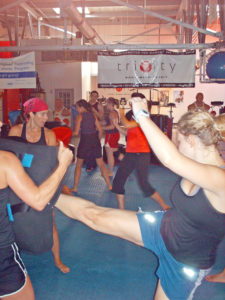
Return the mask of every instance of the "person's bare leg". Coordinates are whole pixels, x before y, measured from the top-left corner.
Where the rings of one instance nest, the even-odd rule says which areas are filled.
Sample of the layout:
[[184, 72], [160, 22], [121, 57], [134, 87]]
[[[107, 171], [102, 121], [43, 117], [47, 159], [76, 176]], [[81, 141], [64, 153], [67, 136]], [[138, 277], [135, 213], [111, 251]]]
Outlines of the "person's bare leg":
[[123, 194], [116, 194], [118, 206], [119, 209], [125, 209], [125, 195]]
[[81, 170], [83, 163], [84, 159], [77, 158], [76, 166], [75, 170], [74, 181], [74, 186], [71, 190], [71, 191], [76, 192], [78, 191], [78, 186], [81, 174]]
[[103, 176], [105, 181], [108, 186], [109, 190], [113, 189], [112, 188], [112, 187], [109, 176], [107, 169], [104, 163], [102, 158], [98, 158], [97, 160], [96, 158], [96, 162], [101, 171], [102, 176]]
[[60, 258], [60, 250], [59, 237], [58, 232], [56, 227], [55, 218], [55, 214], [53, 209], [53, 245], [51, 250], [54, 258], [55, 266], [59, 268], [59, 269], [62, 273], [66, 273], [70, 272], [70, 268], [63, 264]]
[[72, 197], [67, 195], [61, 194], [58, 200], [55, 205], [56, 207], [69, 217], [79, 221], [85, 224], [94, 230], [107, 234], [119, 237], [134, 243], [140, 246], [143, 246], [142, 238], [139, 224], [137, 216], [135, 211], [122, 210], [98, 206], [93, 203], [93, 202], [85, 200], [79, 197]]
[[107, 159], [108, 168], [109, 176], [111, 176], [112, 178], [113, 174], [114, 166], [115, 162], [114, 155], [114, 151], [116, 151], [116, 149], [108, 147], [109, 146], [105, 146], [106, 153]]
[[163, 209], [164, 210], [168, 210], [170, 208], [169, 204], [168, 206], [157, 191], [155, 193], [150, 196], [150, 198], [154, 199]]
[[222, 272], [215, 274], [209, 275], [205, 277], [206, 280], [212, 282], [225, 283], [225, 267]]
[[35, 298], [34, 292], [31, 281], [28, 275], [27, 276], [25, 285], [22, 290], [13, 295], [1, 298], [3, 300], [34, 300]]
[[154, 300], [170, 300], [165, 294], [163, 290], [161, 285], [160, 280], [159, 280], [156, 291], [155, 295]]
[[62, 189], [62, 193], [69, 195], [71, 195], [71, 192], [69, 188], [67, 187], [69, 186], [63, 185]]

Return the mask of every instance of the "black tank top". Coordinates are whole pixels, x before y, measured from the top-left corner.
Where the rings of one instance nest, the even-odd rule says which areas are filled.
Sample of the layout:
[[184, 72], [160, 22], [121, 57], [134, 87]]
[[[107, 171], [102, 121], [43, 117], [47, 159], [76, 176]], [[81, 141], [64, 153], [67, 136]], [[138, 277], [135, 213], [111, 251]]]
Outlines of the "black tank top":
[[13, 231], [9, 218], [7, 210], [7, 206], [9, 193], [9, 188], [7, 187], [8, 188], [0, 189], [0, 248], [8, 247], [11, 244], [15, 241], [15, 239]]
[[98, 106], [98, 102], [94, 102], [96, 103], [94, 105], [90, 105], [97, 111], [99, 111]]
[[225, 236], [225, 214], [218, 211], [211, 205], [202, 188], [200, 188], [196, 194], [192, 196], [187, 196], [182, 190], [180, 184], [182, 178], [179, 178], [171, 192], [171, 202], [173, 203], [173, 207], [167, 211], [166, 211], [161, 224], [161, 234], [168, 250], [177, 260], [185, 264], [202, 269], [207, 269], [211, 267], [215, 261], [217, 248], [219, 244]]
[[45, 137], [44, 127], [41, 128], [41, 136], [39, 140], [39, 141], [32, 143], [28, 141], [27, 141], [26, 136], [26, 123], [23, 124], [23, 125], [21, 137], [28, 142], [28, 143], [36, 145], [47, 145]]
[[95, 118], [93, 114], [94, 113], [88, 112], [84, 113], [82, 113], [81, 130], [81, 135], [90, 134], [95, 134], [97, 132], [95, 124]]

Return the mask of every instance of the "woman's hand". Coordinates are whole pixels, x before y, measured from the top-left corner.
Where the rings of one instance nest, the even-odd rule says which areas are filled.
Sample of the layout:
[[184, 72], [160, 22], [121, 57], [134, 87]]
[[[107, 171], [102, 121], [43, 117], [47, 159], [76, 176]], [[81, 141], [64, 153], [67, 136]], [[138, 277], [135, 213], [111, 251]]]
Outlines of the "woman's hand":
[[72, 161], [73, 156], [72, 151], [68, 148], [65, 147], [62, 141], [60, 141], [59, 146], [58, 154], [58, 158], [59, 164], [61, 164], [65, 166], [67, 168], [70, 164]]
[[133, 98], [132, 97], [129, 101], [130, 105], [131, 104], [134, 116], [135, 116], [138, 111], [143, 110], [148, 111], [147, 102], [147, 101], [144, 97], [144, 99], [137, 97]]

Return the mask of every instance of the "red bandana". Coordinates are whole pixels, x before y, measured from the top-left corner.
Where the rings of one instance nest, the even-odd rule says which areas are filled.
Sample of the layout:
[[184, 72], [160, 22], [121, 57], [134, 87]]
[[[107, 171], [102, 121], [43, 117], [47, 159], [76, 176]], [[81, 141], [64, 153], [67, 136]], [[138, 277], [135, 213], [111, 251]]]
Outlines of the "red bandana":
[[44, 111], [48, 110], [48, 106], [47, 105], [42, 99], [38, 98], [32, 98], [28, 100], [23, 104], [25, 111], [25, 113], [36, 112]]

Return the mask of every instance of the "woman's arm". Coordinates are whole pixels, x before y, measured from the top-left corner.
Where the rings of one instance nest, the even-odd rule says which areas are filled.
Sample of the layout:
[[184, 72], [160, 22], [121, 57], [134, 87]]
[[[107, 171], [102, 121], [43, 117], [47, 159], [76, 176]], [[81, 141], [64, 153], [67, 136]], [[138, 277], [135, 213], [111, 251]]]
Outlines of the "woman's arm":
[[55, 133], [53, 130], [46, 128], [45, 129], [46, 137], [46, 141], [48, 146], [57, 146], [58, 144]]
[[81, 125], [82, 118], [82, 114], [78, 114], [75, 120], [75, 128], [73, 134], [73, 135], [78, 136], [79, 134], [80, 129]]
[[16, 125], [12, 127], [11, 127], [9, 131], [8, 136], [21, 136], [21, 133], [22, 129], [21, 125]]
[[59, 185], [67, 169], [71, 162], [72, 158], [72, 153], [69, 149], [64, 147], [62, 141], [60, 143], [58, 154], [58, 158], [59, 164], [55, 170], [41, 185], [37, 186], [35, 184], [25, 171], [20, 162], [18, 158], [13, 154], [9, 152], [4, 151], [0, 151], [1, 188], [9, 186], [15, 193], [18, 197], [30, 206], [38, 211], [42, 210], [46, 206], [53, 196]]
[[98, 119], [98, 120], [102, 121], [104, 118], [104, 112], [103, 105], [99, 103], [98, 104], [98, 111], [93, 107], [92, 106], [92, 110], [95, 115]]
[[125, 115], [125, 110], [122, 108], [119, 109], [120, 113], [121, 120], [125, 127], [128, 128], [134, 128], [138, 126], [139, 126], [137, 122], [134, 120], [128, 121]]
[[[187, 157], [180, 153], [176, 147], [173, 143], [158, 127], [155, 123], [151, 121], [149, 117], [143, 115], [139, 115], [138, 120], [139, 124], [145, 135], [152, 149], [157, 156], [160, 161], [168, 168], [177, 174], [206, 190], [210, 191], [218, 195], [223, 196], [225, 195], [225, 172], [221, 168], [214, 166], [198, 162]], [[138, 111], [143, 110], [147, 110], [147, 104], [145, 99], [133, 98], [132, 101], [132, 107], [135, 117]], [[194, 138], [190, 136], [190, 144], [195, 142], [191, 139]]]
[[116, 120], [117, 119], [113, 120], [113, 122], [114, 126], [118, 129], [120, 133], [126, 136], [127, 134], [127, 128], [123, 127], [120, 126], [118, 122], [118, 119]]
[[98, 119], [97, 118], [96, 116], [95, 118], [95, 124], [98, 131], [98, 132], [99, 137], [100, 141], [103, 135], [103, 130], [101, 125]]

